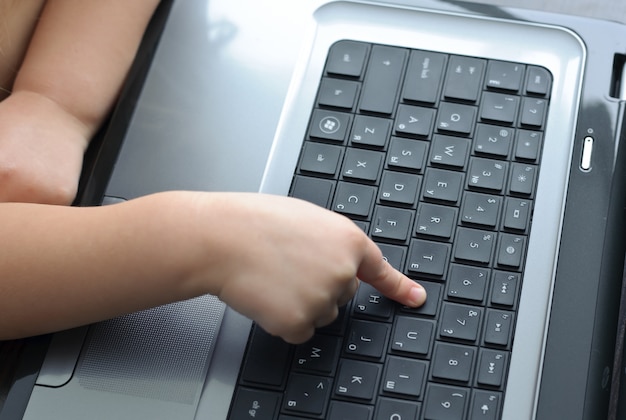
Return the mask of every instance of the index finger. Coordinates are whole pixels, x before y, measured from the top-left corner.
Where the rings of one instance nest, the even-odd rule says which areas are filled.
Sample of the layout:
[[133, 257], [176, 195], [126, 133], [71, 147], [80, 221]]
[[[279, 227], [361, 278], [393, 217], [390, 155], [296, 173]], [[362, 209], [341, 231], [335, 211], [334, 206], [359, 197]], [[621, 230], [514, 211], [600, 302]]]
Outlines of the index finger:
[[414, 307], [422, 305], [426, 299], [426, 291], [420, 284], [412, 280], [394, 268], [384, 259], [381, 251], [373, 241], [368, 240], [364, 251], [363, 258], [357, 272], [357, 277], [362, 281], [367, 282], [386, 296], [403, 304], [410, 307]]

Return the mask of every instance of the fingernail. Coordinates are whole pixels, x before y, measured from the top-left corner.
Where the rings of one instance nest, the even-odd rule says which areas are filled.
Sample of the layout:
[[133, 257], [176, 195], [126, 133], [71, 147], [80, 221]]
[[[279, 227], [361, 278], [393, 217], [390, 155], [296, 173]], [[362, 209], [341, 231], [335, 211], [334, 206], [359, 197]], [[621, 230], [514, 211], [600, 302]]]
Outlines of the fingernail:
[[425, 302], [426, 298], [426, 292], [424, 288], [420, 286], [415, 286], [410, 289], [409, 294], [409, 301], [413, 307], [422, 305]]

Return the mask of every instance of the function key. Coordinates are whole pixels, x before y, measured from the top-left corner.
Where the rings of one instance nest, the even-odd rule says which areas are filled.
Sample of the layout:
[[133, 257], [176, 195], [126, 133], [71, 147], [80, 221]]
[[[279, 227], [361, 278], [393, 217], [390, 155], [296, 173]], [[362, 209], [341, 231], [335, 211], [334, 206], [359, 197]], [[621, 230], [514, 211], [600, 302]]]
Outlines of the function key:
[[326, 73], [331, 74], [355, 77], [360, 77], [363, 71], [369, 50], [369, 45], [364, 43], [349, 41], [339, 41], [332, 46], [329, 53], [329, 57], [326, 66]]
[[541, 148], [542, 140], [542, 132], [523, 130], [518, 130], [516, 140], [515, 158], [521, 160], [532, 161], [534, 162], [538, 160]]
[[504, 306], [512, 308], [515, 304], [520, 282], [520, 274], [511, 272], [495, 271], [493, 275], [491, 297], [491, 304]]
[[469, 414], [469, 420], [496, 420], [500, 419], [501, 393], [497, 392], [478, 390], [474, 390], [472, 397], [472, 407]]
[[343, 143], [349, 130], [352, 118], [351, 114], [316, 109], [313, 113], [309, 130], [309, 137], [319, 139]]
[[544, 99], [532, 98], [527, 97], [523, 98], [520, 116], [520, 125], [541, 128], [543, 127], [548, 106], [548, 101]]
[[526, 93], [528, 94], [544, 96], [549, 96], [551, 87], [551, 75], [548, 70], [542, 67], [530, 66], [528, 70], [526, 81]]

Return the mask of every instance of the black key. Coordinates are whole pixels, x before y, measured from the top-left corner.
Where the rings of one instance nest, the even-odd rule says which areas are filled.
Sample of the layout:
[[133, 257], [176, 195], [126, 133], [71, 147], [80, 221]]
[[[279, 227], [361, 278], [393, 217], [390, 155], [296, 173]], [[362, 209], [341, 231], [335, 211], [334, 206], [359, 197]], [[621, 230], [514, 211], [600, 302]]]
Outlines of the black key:
[[426, 289], [427, 295], [426, 302], [421, 306], [416, 308], [412, 307], [402, 306], [401, 311], [408, 313], [431, 317], [436, 316], [442, 293], [442, 286], [441, 284], [420, 280], [419, 283]]
[[543, 127], [548, 106], [548, 101], [544, 99], [540, 99], [525, 97], [522, 101], [520, 116], [520, 122], [522, 126], [538, 127], [539, 128]]
[[380, 375], [382, 365], [373, 363], [347, 359], [343, 359], [340, 363], [339, 369], [339, 373], [336, 379], [335, 390], [335, 395], [343, 397], [353, 398], [368, 401], [372, 400], [378, 388], [378, 382]]
[[333, 141], [337, 143], [343, 143], [350, 127], [352, 118], [351, 114], [343, 113], [339, 112], [316, 109], [313, 113], [309, 130], [309, 137], [312, 138]]
[[454, 257], [459, 260], [468, 261], [483, 264], [488, 264], [491, 260], [492, 251], [496, 242], [496, 234], [493, 232], [460, 227], [457, 230], [455, 245]]
[[281, 397], [281, 393], [252, 389], [242, 387], [238, 389], [231, 410], [229, 419], [234, 420], [274, 420]]
[[290, 196], [308, 201], [321, 207], [328, 208], [333, 194], [335, 185], [334, 181], [324, 179], [307, 177], [299, 175], [295, 177]]
[[468, 135], [472, 133], [476, 118], [477, 109], [472, 106], [446, 102], [442, 102], [440, 105], [436, 122], [436, 126], [439, 132], [449, 132], [464, 135]]
[[492, 283], [491, 302], [494, 305], [498, 305], [512, 307], [515, 305], [520, 282], [520, 274], [516, 273], [500, 271], [494, 271]]
[[478, 98], [483, 86], [483, 77], [485, 65], [485, 61], [481, 59], [459, 56], [451, 56], [449, 62], [445, 78], [444, 93], [444, 97], [458, 99], [466, 101], [475, 102]]
[[466, 164], [470, 146], [470, 140], [457, 137], [439, 135], [435, 135], [432, 142], [430, 158], [430, 162], [435, 165], [447, 166], [454, 168], [463, 168]]
[[450, 245], [446, 244], [423, 240], [413, 239], [411, 242], [407, 264], [407, 271], [416, 274], [427, 274], [441, 277], [444, 273], [449, 259], [450, 249]]
[[515, 130], [511, 128], [485, 124], [478, 124], [474, 138], [474, 151], [481, 154], [494, 156], [504, 158], [508, 157], [512, 142], [513, 142]]
[[451, 264], [448, 279], [447, 297], [454, 299], [460, 299], [467, 300], [479, 303], [483, 301], [486, 293], [489, 276], [489, 270], [484, 268], [455, 264]]
[[377, 400], [376, 409], [375, 420], [388, 420], [417, 419], [420, 408], [420, 403], [412, 401], [401, 400], [382, 397]]
[[496, 420], [500, 419], [501, 393], [497, 392], [480, 390], [474, 390], [472, 397], [472, 407], [471, 407], [468, 420]]
[[355, 118], [350, 138], [352, 144], [380, 148], [385, 147], [391, 128], [391, 120], [382, 118], [357, 115]]
[[535, 162], [538, 160], [542, 142], [542, 134], [541, 132], [525, 130], [518, 130], [517, 132], [515, 156], [516, 159]]
[[309, 172], [332, 176], [336, 173], [343, 154], [343, 148], [338, 146], [314, 142], [305, 142], [300, 164], [300, 170], [304, 172]]
[[533, 66], [529, 66], [527, 74], [526, 89], [526, 93], [533, 94], [543, 96], [549, 96], [551, 87], [551, 75], [545, 68]]
[[504, 217], [503, 226], [506, 228], [521, 231], [525, 231], [529, 226], [529, 219], [532, 206], [532, 201], [530, 200], [507, 197], [505, 203]]
[[480, 158], [471, 158], [468, 176], [468, 186], [471, 187], [490, 190], [498, 192], [502, 191], [508, 171], [508, 163], [496, 160]]
[[383, 391], [391, 393], [404, 395], [412, 397], [417, 397], [421, 396], [424, 382], [428, 368], [427, 362], [412, 359], [393, 356], [389, 356], [385, 365], [385, 372], [383, 377], [382, 386]]
[[451, 203], [455, 203], [459, 200], [461, 191], [463, 186], [463, 174], [459, 172], [456, 172], [433, 168], [428, 168], [424, 180], [423, 192], [422, 194], [424, 198], [429, 199], [443, 201]]
[[514, 316], [512, 312], [492, 309], [487, 309], [487, 319], [485, 325], [484, 339], [485, 343], [492, 345], [505, 347], [509, 345], [513, 328]]
[[400, 79], [403, 72], [407, 56], [407, 50], [391, 47], [375, 45], [372, 49], [363, 85], [359, 107], [360, 112], [368, 112], [379, 113], [388, 115], [392, 114], [395, 108], [397, 95], [400, 84]]
[[376, 239], [382, 238], [391, 240], [406, 241], [411, 232], [413, 223], [413, 212], [409, 210], [391, 207], [381, 206], [376, 206], [372, 220], [371, 236]]
[[387, 244], [377, 243], [378, 246], [382, 252], [384, 259], [393, 267], [397, 270], [402, 271], [404, 264], [406, 253], [406, 248], [402, 246], [391, 245]]
[[337, 186], [333, 208], [336, 212], [358, 216], [367, 216], [371, 209], [375, 199], [376, 191], [375, 187], [343, 182], [339, 182]]
[[434, 349], [432, 373], [433, 377], [441, 379], [468, 383], [471, 377], [476, 349], [473, 347], [447, 343], [438, 342]]
[[444, 206], [426, 203], [420, 203], [418, 209], [417, 218], [415, 226], [415, 233], [419, 235], [426, 235], [443, 238], [450, 238], [452, 234], [457, 221], [457, 209], [454, 207]]
[[323, 78], [320, 85], [318, 97], [318, 105], [347, 109], [349, 110], [353, 108], [355, 104], [359, 87], [359, 83], [342, 79], [330, 78]]
[[278, 387], [282, 386], [290, 363], [290, 355], [292, 347], [279, 337], [272, 336], [259, 327], [255, 326], [252, 333], [241, 378], [244, 383], [251, 383], [262, 384], [274, 387]]
[[387, 163], [389, 167], [410, 170], [417, 172], [423, 170], [425, 157], [428, 149], [428, 144], [424, 141], [392, 137], [390, 142], [390, 146], [387, 155]]
[[378, 178], [383, 162], [384, 157], [383, 153], [379, 152], [353, 148], [349, 148], [346, 152], [342, 169], [342, 176], [345, 178], [362, 180], [367, 181], [374, 181]]
[[534, 190], [535, 180], [537, 173], [537, 166], [529, 164], [513, 163], [511, 167], [511, 174], [509, 186], [509, 191], [513, 194], [517, 194], [526, 196], [530, 196]]
[[296, 347], [293, 366], [295, 371], [319, 373], [327, 375], [333, 374], [337, 363], [341, 347], [341, 338], [339, 337], [322, 334], [316, 334], [312, 339]]
[[347, 76], [358, 77], [362, 74], [369, 50], [369, 45], [361, 42], [345, 41], [339, 41], [332, 46], [329, 52], [328, 60], [326, 66], [326, 72], [330, 74], [334, 74]]
[[461, 215], [461, 221], [465, 223], [490, 227], [495, 228], [499, 217], [500, 209], [502, 202], [502, 197], [498, 196], [471, 192], [465, 192]]
[[471, 342], [475, 342], [478, 337], [482, 319], [483, 309], [478, 307], [453, 303], [444, 303], [443, 307], [443, 311], [440, 323], [439, 332], [439, 337]]
[[421, 182], [421, 176], [393, 171], [384, 171], [379, 191], [379, 200], [394, 203], [408, 205], [412, 205], [415, 203]]
[[424, 419], [431, 420], [463, 420], [469, 397], [469, 389], [439, 384], [429, 384], [426, 397], [424, 404]]
[[283, 410], [313, 415], [320, 415], [324, 413], [331, 392], [332, 378], [295, 373], [290, 376], [283, 401]]
[[447, 56], [443, 54], [431, 52], [413, 50], [411, 53], [403, 91], [403, 98], [408, 101], [425, 102], [423, 103], [433, 104], [437, 102], [445, 65], [447, 61]]
[[481, 385], [499, 387], [503, 385], [505, 376], [508, 366], [508, 352], [488, 349], [481, 349], [480, 358], [477, 374], [477, 383]]
[[519, 268], [522, 264], [526, 248], [526, 237], [523, 235], [516, 235], [501, 233], [499, 239], [500, 240], [497, 253], [497, 264], [501, 266], [506, 266], [515, 268]]
[[433, 321], [413, 317], [403, 316], [399, 316], [395, 318], [395, 323], [391, 345], [391, 350], [425, 356], [429, 353], [432, 341], [433, 341], [434, 325]]
[[480, 116], [482, 120], [499, 122], [507, 124], [515, 123], [520, 100], [518, 96], [513, 95], [489, 92], [484, 92], [480, 108]]
[[359, 286], [358, 290], [354, 299], [353, 311], [356, 316], [363, 317], [372, 318], [380, 320], [389, 320], [393, 314], [394, 304], [390, 299], [385, 296], [372, 286], [367, 283], [361, 282]]
[[520, 64], [493, 60], [489, 62], [487, 70], [486, 83], [487, 87], [497, 89], [517, 92], [521, 87], [524, 74], [525, 66]]
[[426, 137], [431, 134], [433, 122], [435, 117], [435, 109], [429, 108], [406, 105], [400, 105], [398, 109], [396, 118], [394, 124], [394, 133], [409, 136], [422, 137]]
[[352, 403], [341, 401], [333, 401], [331, 403], [327, 420], [371, 420], [373, 413], [373, 406]]
[[346, 340], [345, 352], [348, 354], [376, 359], [380, 359], [383, 355], [385, 351], [387, 343], [387, 338], [389, 334], [389, 324], [359, 320], [354, 320], [349, 328]]

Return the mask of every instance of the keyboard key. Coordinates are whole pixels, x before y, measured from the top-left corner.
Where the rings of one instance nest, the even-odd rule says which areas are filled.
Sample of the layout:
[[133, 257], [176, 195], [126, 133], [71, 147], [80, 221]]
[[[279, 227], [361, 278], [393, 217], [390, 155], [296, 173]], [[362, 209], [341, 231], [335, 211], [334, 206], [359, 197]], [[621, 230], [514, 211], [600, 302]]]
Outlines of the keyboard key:
[[271, 336], [258, 326], [255, 326], [251, 335], [247, 352], [247, 356], [244, 365], [241, 380], [245, 383], [253, 383], [265, 385], [272, 387], [282, 387], [287, 373], [290, 362], [290, 357], [292, 346], [288, 344], [279, 337]]
[[391, 137], [389, 150], [387, 154], [387, 164], [389, 167], [401, 169], [411, 170], [416, 172], [421, 171], [424, 167], [424, 162], [428, 148], [428, 144], [424, 141]]
[[496, 235], [494, 232], [460, 227], [457, 231], [454, 254], [455, 259], [483, 264], [487, 264], [491, 261], [491, 257], [496, 239]]
[[470, 158], [470, 166], [468, 174], [468, 187], [485, 189], [497, 192], [502, 191], [508, 172], [508, 163], [503, 161], [480, 158]]
[[415, 226], [415, 233], [418, 235], [425, 235], [448, 239], [452, 236], [457, 220], [457, 214], [458, 210], [454, 207], [444, 206], [426, 203], [420, 203], [418, 209], [417, 218]]
[[507, 158], [515, 135], [515, 129], [486, 124], [478, 124], [474, 138], [474, 151], [479, 154], [495, 156], [501, 158]]
[[402, 246], [391, 245], [389, 244], [377, 243], [377, 244], [381, 251], [385, 260], [393, 267], [397, 270], [402, 271], [406, 255], [406, 248]]
[[535, 66], [529, 66], [527, 74], [526, 87], [526, 93], [533, 94], [543, 96], [549, 96], [551, 84], [551, 76], [548, 70], [544, 68]]
[[517, 194], [525, 196], [529, 196], [533, 193], [534, 189], [537, 167], [534, 165], [529, 164], [513, 163], [511, 167], [511, 175], [509, 185], [509, 191], [513, 194]]
[[472, 406], [469, 415], [469, 420], [497, 420], [500, 418], [501, 402], [501, 393], [497, 392], [480, 390], [474, 390], [472, 397]]
[[420, 280], [419, 282], [425, 289], [427, 293], [427, 298], [425, 303], [421, 306], [416, 308], [412, 307], [402, 306], [401, 310], [406, 313], [415, 314], [423, 316], [433, 317], [437, 315], [440, 301], [442, 298], [442, 286], [441, 284]]
[[465, 223], [495, 228], [498, 222], [502, 200], [501, 196], [470, 192], [466, 192], [464, 196], [463, 204], [461, 212], [461, 221]]
[[440, 384], [429, 384], [426, 397], [424, 404], [424, 420], [463, 420], [469, 397], [469, 392], [467, 388], [458, 387]]
[[238, 389], [231, 408], [230, 419], [252, 420], [274, 420], [276, 415], [281, 396], [281, 393], [247, 388], [241, 388]]
[[513, 124], [516, 120], [520, 99], [518, 96], [491, 92], [486, 92], [483, 96], [480, 108], [480, 119], [488, 121], [493, 121], [506, 124]]
[[451, 299], [459, 299], [472, 301], [475, 303], [481, 303], [484, 299], [487, 290], [487, 286], [489, 278], [489, 269], [457, 264], [451, 264], [448, 279], [447, 297]]
[[342, 174], [343, 178], [367, 181], [374, 181], [378, 179], [384, 159], [384, 155], [382, 153], [368, 150], [348, 148], [346, 152], [342, 169]]
[[483, 77], [485, 65], [485, 60], [470, 57], [458, 56], [453, 56], [450, 57], [445, 79], [444, 92], [444, 98], [450, 98], [473, 102], [478, 100], [483, 84]]
[[386, 146], [387, 141], [391, 128], [391, 120], [387, 119], [360, 115], [356, 115], [350, 138], [351, 144], [356, 145], [378, 148], [382, 148]]
[[431, 164], [436, 165], [445, 166], [458, 169], [462, 169], [466, 164], [470, 146], [470, 140], [451, 136], [435, 135], [432, 142], [430, 160]]
[[403, 93], [403, 98], [407, 101], [423, 102], [429, 104], [434, 104], [437, 102], [447, 60], [447, 56], [443, 54], [431, 52], [415, 50], [411, 52]]
[[316, 334], [312, 339], [296, 347], [293, 366], [296, 371], [311, 373], [318, 373], [326, 375], [333, 375], [339, 357], [341, 346], [341, 338], [339, 337], [322, 334]]
[[478, 338], [479, 333], [482, 322], [483, 308], [475, 306], [464, 305], [453, 303], [444, 303], [442, 313], [439, 329], [439, 337], [475, 343]]
[[382, 397], [377, 400], [376, 409], [375, 420], [388, 420], [417, 419], [420, 408], [420, 403], [412, 401], [401, 400]]
[[375, 199], [376, 191], [376, 187], [344, 182], [338, 182], [333, 209], [334, 210], [340, 213], [358, 216], [366, 216], [369, 214]]
[[402, 357], [390, 356], [387, 360], [385, 366], [386, 366], [382, 384], [382, 390], [390, 393], [403, 395], [411, 397], [420, 397], [423, 391], [424, 382], [427, 375], [428, 365], [426, 362]]
[[520, 114], [520, 125], [525, 126], [536, 127], [541, 128], [543, 125], [547, 111], [548, 103], [546, 99], [538, 99], [525, 97], [523, 99]]
[[476, 107], [454, 103], [446, 102], [441, 102], [437, 116], [436, 125], [438, 132], [449, 132], [464, 135], [469, 135], [473, 130], [476, 118], [477, 111]]
[[515, 305], [520, 282], [520, 274], [516, 273], [500, 271], [494, 271], [492, 283], [491, 300], [491, 305], [497, 305], [511, 307]]
[[332, 378], [295, 373], [290, 376], [283, 401], [283, 410], [313, 415], [319, 415], [324, 414], [331, 391]]
[[372, 406], [332, 400], [331, 403], [327, 420], [372, 420], [374, 406]]
[[409, 210], [391, 207], [381, 206], [376, 206], [372, 221], [371, 236], [376, 239], [386, 239], [391, 240], [406, 241], [410, 235], [413, 224], [413, 212]]
[[369, 112], [390, 115], [395, 111], [397, 93], [400, 86], [400, 77], [403, 72], [408, 53], [406, 49], [375, 45], [372, 50], [364, 80], [359, 107], [359, 112]]
[[518, 268], [521, 266], [526, 247], [526, 237], [522, 235], [515, 235], [503, 233], [500, 236], [500, 240], [497, 254], [497, 264], [500, 266], [506, 266], [514, 268]]
[[383, 355], [385, 351], [390, 328], [388, 324], [361, 320], [354, 320], [349, 328], [346, 340], [345, 351], [347, 354], [376, 359], [380, 359]]
[[314, 142], [305, 142], [300, 164], [300, 170], [303, 172], [307, 172], [333, 176], [337, 171], [338, 167], [343, 155], [343, 148], [338, 146]]
[[532, 202], [531, 200], [508, 197], [507, 196], [505, 204], [503, 225], [506, 229], [510, 229], [520, 231], [525, 231], [529, 226], [529, 222], [532, 206]]
[[418, 274], [427, 274], [437, 276], [443, 276], [449, 259], [450, 249], [450, 245], [446, 244], [423, 240], [415, 239], [411, 241], [407, 266], [407, 272]]
[[365, 66], [366, 58], [369, 51], [369, 45], [364, 43], [344, 40], [335, 43], [330, 49], [328, 59], [326, 66], [326, 73], [331, 74], [347, 76], [358, 78], [362, 73]]
[[515, 63], [494, 60], [489, 62], [487, 69], [486, 86], [490, 88], [515, 92], [519, 91], [521, 87], [524, 74], [525, 66]]
[[295, 177], [290, 195], [292, 197], [302, 199], [322, 207], [328, 208], [334, 192], [335, 182], [330, 180], [303, 176], [299, 175]]
[[331, 141], [338, 143], [343, 143], [346, 138], [352, 119], [352, 114], [317, 109], [313, 113], [309, 130], [309, 137], [315, 139], [319, 139]]
[[379, 191], [379, 200], [391, 203], [395, 203], [403, 205], [413, 205], [416, 201], [417, 196], [421, 182], [421, 176], [393, 171], [384, 171], [383, 174]]
[[481, 351], [477, 374], [477, 383], [487, 386], [499, 387], [504, 384], [505, 373], [508, 367], [508, 352], [496, 350], [482, 349]]
[[400, 105], [398, 108], [397, 115], [394, 124], [394, 133], [407, 136], [426, 137], [431, 134], [433, 122], [435, 117], [435, 110], [431, 108], [405, 105]]
[[428, 168], [424, 180], [423, 192], [422, 194], [425, 199], [444, 201], [452, 204], [457, 202], [459, 200], [463, 182], [463, 173], [432, 168]]
[[473, 347], [455, 344], [438, 342], [435, 347], [433, 357], [433, 362], [432, 373], [433, 377], [441, 379], [467, 383], [471, 377], [476, 349]]
[[512, 312], [492, 309], [487, 309], [487, 320], [485, 325], [484, 338], [484, 342], [491, 345], [506, 347], [510, 345], [510, 340], [513, 328], [514, 316]]
[[395, 351], [424, 356], [428, 355], [433, 341], [433, 337], [435, 326], [432, 321], [408, 316], [398, 316], [395, 320], [395, 324], [391, 344], [391, 349]]
[[355, 297], [353, 306], [354, 315], [358, 317], [363, 317], [386, 321], [390, 319], [393, 314], [394, 306], [393, 302], [368, 283], [361, 282]]
[[381, 375], [381, 369], [382, 365], [374, 363], [348, 359], [344, 359], [340, 361], [339, 371], [335, 386], [335, 395], [342, 397], [358, 399], [366, 401], [371, 401], [375, 395], [378, 388], [378, 382]]
[[323, 78], [319, 88], [318, 101], [319, 105], [331, 107], [342, 108], [349, 110], [353, 108], [356, 102], [357, 95], [359, 88], [359, 83], [342, 79], [330, 78]]

